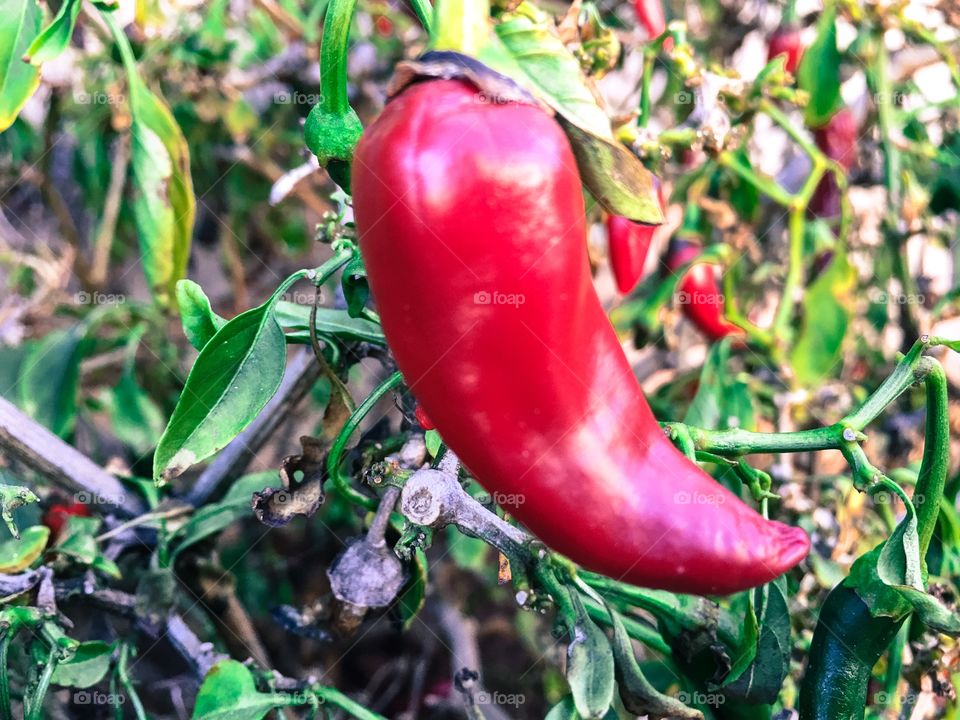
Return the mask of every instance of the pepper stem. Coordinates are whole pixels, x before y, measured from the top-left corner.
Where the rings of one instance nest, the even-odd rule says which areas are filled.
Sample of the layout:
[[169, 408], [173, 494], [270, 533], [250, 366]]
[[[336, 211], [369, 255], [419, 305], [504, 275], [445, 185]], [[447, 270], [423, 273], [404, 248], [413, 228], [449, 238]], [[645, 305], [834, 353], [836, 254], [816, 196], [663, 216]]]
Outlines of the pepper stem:
[[437, 0], [434, 4], [434, 16], [431, 34], [430, 49], [438, 51], [453, 51], [474, 57], [478, 56], [481, 50], [488, 40], [490, 7], [489, 0]]

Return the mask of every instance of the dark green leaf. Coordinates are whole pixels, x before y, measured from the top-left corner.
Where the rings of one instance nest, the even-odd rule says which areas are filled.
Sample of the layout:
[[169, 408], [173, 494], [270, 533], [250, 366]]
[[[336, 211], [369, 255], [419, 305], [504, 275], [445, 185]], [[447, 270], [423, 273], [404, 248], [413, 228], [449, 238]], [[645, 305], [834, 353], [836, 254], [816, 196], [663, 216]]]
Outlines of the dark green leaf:
[[154, 480], [171, 479], [224, 447], [252, 421], [274, 395], [283, 377], [286, 357], [285, 339], [273, 313], [274, 297], [267, 302], [232, 319], [204, 346], [191, 371], [172, 417], [158, 444], [154, 457]]
[[803, 302], [803, 317], [800, 334], [790, 355], [790, 362], [799, 384], [809, 387], [836, 373], [843, 356], [843, 343], [846, 336], [854, 304], [853, 294], [857, 278], [856, 271], [842, 251], [836, 254], [826, 271], [817, 278], [807, 289]]
[[28, 414], [62, 438], [70, 437], [76, 420], [79, 366], [86, 348], [83, 338], [85, 333], [84, 326], [76, 326], [70, 330], [51, 332], [32, 348], [24, 360], [19, 383], [20, 405]]
[[97, 640], [80, 643], [74, 654], [69, 660], [57, 664], [52, 677], [52, 683], [60, 686], [80, 688], [87, 688], [100, 682], [104, 677], [109, 669], [114, 645]]
[[615, 685], [614, 658], [610, 643], [604, 633], [589, 617], [576, 590], [572, 590], [570, 594], [576, 613], [576, 617], [568, 650], [567, 677], [577, 711], [583, 717], [588, 719], [603, 718], [607, 713], [613, 700]]
[[57, 14], [53, 20], [34, 40], [25, 54], [29, 59], [32, 65], [39, 66], [43, 63], [56, 58], [67, 48], [71, 39], [82, 4], [82, 0], [64, 0]]
[[827, 123], [841, 103], [840, 80], [841, 57], [837, 48], [836, 5], [829, 2], [819, 18], [816, 40], [804, 51], [797, 73], [798, 87], [808, 93], [810, 99], [804, 113], [805, 121], [808, 127], [819, 127]]
[[188, 279], [182, 279], [176, 283], [176, 297], [181, 317], [181, 321], [184, 333], [193, 347], [199, 351], [216, 333], [227, 321], [212, 310], [209, 299], [198, 284]]
[[36, 67], [21, 60], [23, 56], [40, 30], [42, 15], [36, 0], [0, 0], [0, 132], [7, 130], [13, 123], [24, 105], [39, 85], [39, 73]]

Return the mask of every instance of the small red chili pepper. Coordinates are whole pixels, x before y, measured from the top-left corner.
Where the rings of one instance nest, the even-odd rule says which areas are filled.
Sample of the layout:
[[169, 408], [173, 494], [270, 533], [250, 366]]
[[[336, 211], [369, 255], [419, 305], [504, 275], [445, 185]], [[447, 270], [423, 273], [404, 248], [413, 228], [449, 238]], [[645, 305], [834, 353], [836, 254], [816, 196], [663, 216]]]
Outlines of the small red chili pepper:
[[767, 582], [797, 564], [808, 552], [809, 540], [802, 530], [764, 519], [677, 450], [654, 417], [594, 289], [588, 261], [582, 185], [571, 148], [560, 126], [536, 105], [511, 100], [480, 102], [477, 88], [463, 80], [431, 79], [410, 84], [391, 100], [359, 142], [352, 171], [355, 215], [361, 250], [390, 349], [411, 390], [452, 449], [486, 489], [520, 498], [511, 514], [548, 545], [586, 568], [635, 584], [687, 593], [726, 594]]
[[[715, 341], [731, 335], [743, 334], [742, 329], [726, 320], [724, 316], [724, 298], [717, 280], [717, 266], [705, 263], [693, 265], [677, 286], [677, 301], [684, 316], [699, 330], [711, 340]], [[696, 243], [673, 237], [669, 245], [665, 261], [668, 272], [674, 272], [700, 255], [701, 247]]]
[[91, 517], [92, 513], [90, 509], [86, 504], [79, 502], [74, 502], [69, 504], [59, 503], [54, 504], [42, 515], [42, 524], [50, 529], [50, 543], [55, 542], [71, 516], [87, 517]]
[[662, 35], [666, 28], [666, 22], [664, 8], [661, 0], [634, 0], [634, 6], [639, 22], [646, 32], [649, 39], [654, 39]]
[[768, 55], [768, 62], [781, 55], [785, 55], [785, 69], [795, 76], [804, 50], [800, 28], [793, 26], [786, 26], [777, 29], [769, 38]]
[[621, 216], [610, 215], [607, 222], [609, 259], [618, 290], [622, 294], [628, 294], [638, 283], [642, 275], [646, 260], [656, 227], [633, 222]]
[[[856, 143], [859, 131], [856, 117], [849, 108], [843, 108], [834, 115], [827, 124], [814, 130], [814, 136], [817, 147], [832, 160], [836, 161], [846, 172], [850, 171], [856, 162], [857, 154]], [[828, 172], [820, 181], [811, 199], [808, 210], [815, 217], [830, 218], [840, 216], [841, 204], [841, 195], [836, 179], [832, 172]]]
[[415, 408], [414, 414], [417, 421], [421, 428], [427, 431], [435, 429], [435, 427], [430, 419], [427, 415], [422, 406], [418, 403]]

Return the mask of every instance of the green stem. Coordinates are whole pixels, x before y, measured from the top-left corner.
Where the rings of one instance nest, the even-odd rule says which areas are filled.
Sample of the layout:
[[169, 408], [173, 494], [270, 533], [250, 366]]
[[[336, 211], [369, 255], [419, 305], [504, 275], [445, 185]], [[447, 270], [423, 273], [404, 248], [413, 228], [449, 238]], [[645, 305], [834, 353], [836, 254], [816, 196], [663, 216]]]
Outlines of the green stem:
[[25, 720], [41, 720], [42, 714], [43, 701], [47, 693], [53, 673], [57, 666], [59, 659], [61, 650], [58, 646], [54, 645], [50, 651], [47, 662], [43, 669], [37, 685], [30, 702], [30, 708]]
[[433, 21], [431, 35], [430, 50], [453, 51], [476, 57], [488, 40], [490, 7], [488, 0], [437, 0], [434, 5]]
[[788, 338], [792, 335], [793, 317], [798, 292], [802, 285], [803, 279], [803, 247], [805, 223], [805, 203], [790, 208], [788, 225], [789, 239], [789, 255], [787, 273], [781, 298], [778, 306], [773, 325], [772, 334], [775, 338]]
[[316, 696], [324, 705], [328, 704], [339, 709], [360, 720], [388, 720], [385, 717], [366, 708], [335, 688], [326, 686], [321, 686], [317, 685], [312, 687], [312, 691]]
[[16, 633], [17, 626], [11, 625], [4, 629], [2, 637], [0, 637], [0, 718], [13, 718], [10, 699], [9, 669], [8, 665], [9, 647]]
[[334, 486], [350, 501], [370, 510], [376, 509], [378, 502], [354, 489], [343, 475], [341, 469], [342, 457], [351, 435], [358, 427], [364, 418], [383, 396], [403, 383], [401, 372], [395, 372], [375, 389], [356, 409], [350, 416], [338, 434], [327, 457], [327, 474]]
[[920, 553], [921, 559], [925, 557], [936, 528], [949, 467], [949, 408], [946, 376], [941, 365], [931, 358], [923, 358], [929, 362], [929, 370], [925, 377], [927, 414], [925, 427], [924, 450], [914, 496], [914, 504], [917, 514]]
[[433, 8], [428, 0], [411, 0], [411, 5], [413, 10], [424, 29], [430, 34], [433, 17]]

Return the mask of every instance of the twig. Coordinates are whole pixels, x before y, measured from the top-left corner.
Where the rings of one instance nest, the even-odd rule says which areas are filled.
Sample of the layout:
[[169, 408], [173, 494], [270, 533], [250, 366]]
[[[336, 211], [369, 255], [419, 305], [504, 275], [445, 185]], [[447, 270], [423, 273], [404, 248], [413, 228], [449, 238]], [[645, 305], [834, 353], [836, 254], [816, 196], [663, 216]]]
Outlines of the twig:
[[117, 512], [125, 516], [134, 516], [143, 512], [144, 506], [138, 497], [127, 490], [121, 482], [74, 448], [34, 421], [7, 400], [0, 396], [0, 450], [17, 459], [54, 483], [75, 493], [86, 492], [101, 502], [115, 507]]
[[186, 501], [195, 506], [202, 505], [216, 490], [225, 479], [235, 477], [243, 471], [257, 452], [261, 449], [285, 417], [308, 393], [320, 375], [321, 370], [316, 363], [311, 350], [305, 348], [296, 353], [287, 368], [278, 391], [252, 423], [231, 442], [201, 474], [186, 497]]
[[131, 155], [129, 134], [123, 134], [116, 140], [116, 149], [111, 168], [111, 175], [100, 223], [94, 240], [93, 259], [90, 272], [90, 282], [98, 287], [102, 286], [106, 279], [109, 265], [110, 253], [120, 209]]

